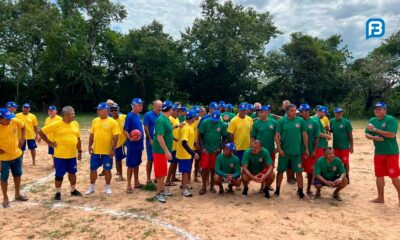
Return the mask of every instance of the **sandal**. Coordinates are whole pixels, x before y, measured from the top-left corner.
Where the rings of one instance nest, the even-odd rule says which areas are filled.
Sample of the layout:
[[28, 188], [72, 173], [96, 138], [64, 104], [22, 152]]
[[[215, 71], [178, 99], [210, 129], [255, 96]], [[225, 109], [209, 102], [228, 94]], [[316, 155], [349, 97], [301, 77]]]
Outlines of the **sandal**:
[[8, 200], [6, 202], [5, 200], [2, 204], [3, 208], [9, 208], [10, 206], [10, 204]]
[[128, 194], [132, 194], [133, 193], [133, 189], [132, 188], [128, 188], [127, 190], [126, 188], [126, 193]]
[[15, 196], [15, 201], [28, 201], [28, 198], [27, 197], [23, 195], [18, 195], [20, 196]]
[[136, 189], [142, 188], [144, 185], [143, 184], [139, 184], [139, 185], [133, 187]]
[[201, 188], [203, 189], [200, 189], [199, 193], [200, 195], [204, 195], [206, 193], [206, 189], [205, 188]]

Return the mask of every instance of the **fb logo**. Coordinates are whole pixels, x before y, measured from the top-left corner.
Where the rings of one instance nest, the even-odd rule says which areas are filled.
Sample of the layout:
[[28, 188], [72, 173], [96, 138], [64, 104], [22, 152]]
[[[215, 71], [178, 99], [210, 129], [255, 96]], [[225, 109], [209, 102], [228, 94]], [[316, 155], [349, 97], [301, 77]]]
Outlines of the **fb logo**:
[[378, 38], [383, 36], [385, 32], [385, 23], [383, 19], [379, 18], [370, 18], [372, 19], [368, 19], [366, 23], [366, 39], [368, 39], [372, 37], [376, 37]]

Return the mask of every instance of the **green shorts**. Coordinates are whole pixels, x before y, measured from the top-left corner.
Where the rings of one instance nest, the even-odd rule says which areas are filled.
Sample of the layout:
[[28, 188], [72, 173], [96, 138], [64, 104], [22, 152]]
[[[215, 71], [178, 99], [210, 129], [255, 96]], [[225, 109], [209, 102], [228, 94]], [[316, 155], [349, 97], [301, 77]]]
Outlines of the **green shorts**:
[[289, 166], [293, 172], [300, 173], [301, 173], [303, 169], [302, 168], [302, 162], [301, 155], [295, 155], [285, 154], [285, 156], [283, 157], [279, 156], [277, 171], [282, 173], [286, 171]]

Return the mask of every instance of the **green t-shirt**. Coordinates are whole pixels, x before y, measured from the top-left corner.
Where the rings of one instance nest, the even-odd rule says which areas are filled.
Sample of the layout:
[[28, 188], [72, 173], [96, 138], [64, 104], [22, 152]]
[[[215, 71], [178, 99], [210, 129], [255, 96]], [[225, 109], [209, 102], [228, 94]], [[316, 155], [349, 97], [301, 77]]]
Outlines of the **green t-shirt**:
[[329, 181], [333, 181], [334, 180], [342, 174], [346, 173], [346, 171], [342, 162], [339, 158], [335, 157], [334, 158], [332, 162], [328, 163], [325, 158], [326, 157], [320, 157], [317, 161], [314, 167], [314, 176], [316, 176], [320, 175], [325, 179]]
[[[318, 149], [325, 148], [328, 146], [328, 143], [326, 139], [327, 138], [321, 137], [319, 139], [318, 147], [317, 147]], [[321, 120], [318, 116], [314, 116], [311, 118], [314, 118], [317, 123], [318, 121], [320, 133], [326, 134], [326, 130], [323, 126]]]
[[336, 149], [350, 149], [350, 142], [349, 133], [351, 133], [353, 129], [351, 123], [348, 119], [344, 118], [340, 119], [342, 120], [336, 120], [338, 119], [334, 118], [330, 120], [330, 128], [332, 132], [333, 136], [333, 148]]
[[272, 119], [267, 119], [269, 120], [265, 121], [259, 119], [254, 122], [251, 133], [251, 138], [252, 136], [255, 140], [259, 140], [262, 142], [262, 146], [268, 150], [269, 152], [273, 152], [275, 149], [274, 140], [276, 125], [276, 121]]
[[271, 166], [273, 163], [270, 154], [268, 150], [264, 148], [261, 149], [260, 153], [256, 155], [251, 153], [252, 149], [250, 148], [246, 150], [245, 151], [243, 155], [242, 164], [243, 165], [247, 165], [248, 169], [252, 175], [256, 175], [263, 171], [267, 166]]
[[221, 153], [217, 156], [215, 166], [215, 173], [220, 176], [225, 177], [229, 174], [230, 174], [235, 178], [239, 177], [241, 172], [240, 163], [238, 157], [234, 155], [229, 156], [231, 157], [227, 157], [223, 154]]
[[155, 132], [153, 140], [152, 152], [154, 153], [163, 154], [165, 153], [163, 149], [161, 147], [157, 137], [159, 135], [163, 135], [164, 140], [167, 147], [170, 152], [172, 151], [173, 139], [173, 131], [171, 123], [168, 117], [165, 117], [165, 116], [161, 114], [157, 119], [155, 125]]
[[287, 117], [282, 117], [277, 123], [276, 128], [276, 132], [281, 134], [281, 147], [285, 154], [296, 155], [301, 155], [302, 133], [306, 131], [305, 121], [301, 117], [296, 117], [292, 119], [288, 119]]
[[179, 115], [178, 118], [180, 123], [184, 122], [186, 120], [186, 116], [182, 115]]
[[203, 146], [207, 151], [208, 152], [215, 152], [221, 145], [221, 141], [222, 137], [226, 137], [227, 135], [227, 128], [225, 124], [221, 121], [215, 122], [208, 118], [202, 122], [199, 127], [199, 131], [203, 136]]
[[231, 120], [236, 116], [234, 113], [230, 112], [223, 112], [225, 113], [221, 113], [221, 118], [225, 124], [226, 125], [228, 125]]
[[[388, 155], [399, 154], [399, 150], [397, 141], [396, 137], [394, 138], [388, 138], [381, 136], [384, 140], [385, 141], [381, 142], [374, 141], [375, 149], [375, 154], [378, 155]], [[398, 123], [396, 119], [390, 115], [386, 115], [382, 120], [379, 120], [379, 119], [375, 117], [370, 119], [369, 123], [371, 124], [377, 129], [394, 133], [396, 134], [397, 132], [398, 127]], [[380, 136], [379, 134], [375, 133], [369, 132], [367, 128], [366, 127], [365, 132], [365, 133], [370, 134], [374, 136]]]
[[[318, 138], [319, 138], [320, 131], [320, 127], [317, 121], [313, 118], [309, 118], [308, 120], [304, 120], [306, 125], [306, 130], [308, 137], [308, 149], [309, 153], [312, 153], [314, 149], [315, 145], [314, 147], [315, 139]], [[306, 152], [305, 151], [305, 146], [302, 140], [302, 153]]]
[[258, 118], [258, 112], [256, 111], [251, 114], [251, 118], [254, 119]]

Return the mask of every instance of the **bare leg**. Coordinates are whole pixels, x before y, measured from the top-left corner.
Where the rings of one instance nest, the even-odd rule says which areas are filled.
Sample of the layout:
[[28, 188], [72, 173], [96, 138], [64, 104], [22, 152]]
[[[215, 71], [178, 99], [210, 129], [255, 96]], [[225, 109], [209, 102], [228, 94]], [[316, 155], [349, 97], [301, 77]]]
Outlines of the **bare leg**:
[[132, 189], [131, 181], [132, 179], [133, 168], [129, 167], [127, 167], [127, 189], [130, 190]]
[[399, 203], [398, 203], [400, 207], [400, 182], [399, 178], [392, 178], [392, 182], [396, 189], [398, 194]]
[[106, 170], [104, 171], [105, 173], [105, 179], [106, 185], [110, 185], [112, 177], [111, 170]]
[[8, 183], [5, 181], [1, 181], [1, 187], [3, 195], [3, 206], [8, 205], [9, 203], [9, 201], [7, 193], [8, 187]]
[[31, 150], [32, 162], [33, 166], [37, 165], [36, 164], [35, 159], [36, 161], [36, 150]]
[[157, 184], [157, 194], [160, 194], [164, 189], [164, 182], [165, 178], [164, 176], [162, 177], [158, 177], [156, 178]]
[[379, 203], [384, 203], [384, 190], [385, 182], [384, 177], [377, 177], [376, 180], [376, 184], [378, 193], [378, 197], [375, 199], [370, 202]]
[[135, 188], [139, 188], [141, 185], [141, 183], [139, 181], [139, 166], [138, 166], [133, 169], [134, 175], [134, 184]]
[[146, 183], [150, 183], [151, 181], [151, 173], [152, 169], [153, 161], [148, 160], [146, 164], [146, 176], [147, 178]]
[[97, 177], [97, 170], [92, 170], [90, 173], [90, 182], [91, 184], [95, 184]]

